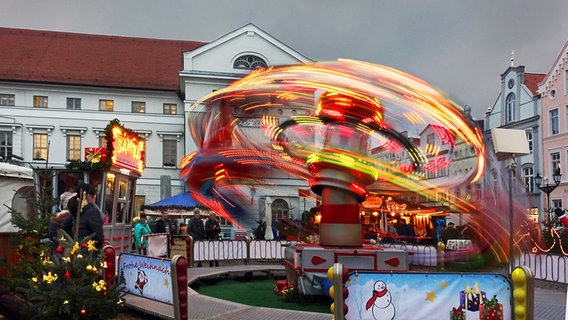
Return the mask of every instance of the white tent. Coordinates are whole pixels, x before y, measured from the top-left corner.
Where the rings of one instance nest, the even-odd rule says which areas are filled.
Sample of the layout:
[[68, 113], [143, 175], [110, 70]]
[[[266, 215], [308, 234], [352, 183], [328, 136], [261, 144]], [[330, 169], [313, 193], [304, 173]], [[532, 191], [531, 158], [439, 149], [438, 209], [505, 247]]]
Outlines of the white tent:
[[29, 168], [19, 166], [6, 163], [0, 163], [0, 233], [18, 232], [18, 230], [11, 222], [11, 213], [9, 207], [21, 213], [26, 214], [27, 212], [28, 204], [23, 195], [32, 195], [34, 190], [33, 177], [33, 170]]

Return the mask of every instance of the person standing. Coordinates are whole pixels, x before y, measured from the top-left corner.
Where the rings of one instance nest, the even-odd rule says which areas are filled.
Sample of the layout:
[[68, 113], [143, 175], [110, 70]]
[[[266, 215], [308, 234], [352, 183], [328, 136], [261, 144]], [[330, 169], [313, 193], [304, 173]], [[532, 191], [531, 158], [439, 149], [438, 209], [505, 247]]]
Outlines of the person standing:
[[[187, 231], [188, 235], [192, 237], [194, 241], [200, 240], [204, 240], [206, 235], [205, 233], [205, 229], [203, 221], [200, 216], [200, 211], [199, 209], [195, 209], [193, 218], [189, 220]], [[201, 267], [202, 266], [202, 262], [198, 261], [196, 266]]]
[[137, 248], [139, 254], [146, 255], [147, 249], [147, 237], [143, 237], [144, 235], [152, 233], [150, 228], [147, 222], [147, 218], [146, 214], [142, 213], [140, 215], [140, 219], [136, 222], [134, 235], [135, 235], [136, 248]]
[[259, 224], [255, 230], [255, 239], [258, 240], [265, 240], [266, 224], [266, 222], [261, 220], [256, 222]]
[[171, 227], [171, 223], [168, 216], [168, 212], [166, 211], [162, 211], [161, 216], [161, 217], [157, 222], [156, 220], [155, 229], [155, 233], [166, 233], [170, 234]]
[[155, 225], [154, 226], [154, 232], [157, 233], [167, 233], [168, 240], [167, 245], [167, 255], [169, 258], [170, 254], [170, 248], [172, 243], [171, 226], [171, 221], [169, 220], [168, 213], [167, 211], [162, 211], [160, 219], [156, 221]]
[[447, 246], [447, 241], [451, 239], [459, 239], [461, 235], [459, 231], [455, 228], [455, 224], [453, 222], [449, 222], [442, 232], [442, 236], [441, 236], [443, 244]]
[[[220, 233], [221, 231], [220, 224], [216, 217], [215, 213], [211, 212], [208, 219], [206, 220], [205, 225], [205, 230], [206, 238], [210, 240], [220, 240]], [[214, 266], [217, 267], [219, 266], [219, 260], [215, 259], [210, 261], [209, 262], [209, 266], [212, 267]]]
[[[83, 183], [77, 188], [77, 195], [71, 198], [68, 203], [68, 208], [71, 213], [73, 229], [72, 227], [73, 235], [76, 229], [77, 232], [78, 241], [82, 241], [87, 237], [92, 235], [92, 238], [95, 242], [95, 247], [99, 249], [103, 246], [104, 240], [103, 221], [99, 210], [95, 203], [96, 197], [96, 191], [91, 185]], [[79, 212], [78, 218], [74, 213]], [[87, 203], [81, 203], [84, 199]]]

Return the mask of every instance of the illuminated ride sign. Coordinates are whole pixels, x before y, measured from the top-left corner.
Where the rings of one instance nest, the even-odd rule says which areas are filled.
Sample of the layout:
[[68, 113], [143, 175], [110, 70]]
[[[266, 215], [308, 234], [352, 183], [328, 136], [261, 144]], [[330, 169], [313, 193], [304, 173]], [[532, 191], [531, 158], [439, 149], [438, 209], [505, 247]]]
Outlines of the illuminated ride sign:
[[111, 160], [113, 165], [122, 168], [134, 171], [142, 175], [144, 168], [144, 160], [145, 141], [141, 139], [138, 135], [132, 134], [117, 126], [112, 127], [112, 139], [110, 139], [108, 143], [112, 143], [113, 151]]
[[144, 170], [145, 164], [145, 140], [141, 138], [134, 132], [121, 126], [119, 122], [115, 119], [108, 125], [106, 130], [107, 148], [95, 148], [93, 147], [85, 149], [85, 160], [91, 164], [100, 163], [114, 166], [118, 168], [136, 172], [141, 175]]

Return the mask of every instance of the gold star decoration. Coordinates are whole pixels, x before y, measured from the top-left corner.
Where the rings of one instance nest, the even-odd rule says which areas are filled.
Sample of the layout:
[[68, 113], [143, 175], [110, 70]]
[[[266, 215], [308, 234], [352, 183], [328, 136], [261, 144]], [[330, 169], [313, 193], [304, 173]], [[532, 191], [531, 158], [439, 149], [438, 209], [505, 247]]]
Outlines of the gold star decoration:
[[426, 292], [427, 298], [426, 296], [426, 300], [427, 300], [433, 303], [435, 298], [437, 297], [434, 292], [435, 291], [428, 291], [430, 292]]
[[169, 282], [168, 278], [165, 278], [164, 281], [164, 285], [167, 289], [169, 286]]
[[446, 288], [447, 286], [447, 285], [446, 281], [442, 281], [441, 284], [441, 288]]

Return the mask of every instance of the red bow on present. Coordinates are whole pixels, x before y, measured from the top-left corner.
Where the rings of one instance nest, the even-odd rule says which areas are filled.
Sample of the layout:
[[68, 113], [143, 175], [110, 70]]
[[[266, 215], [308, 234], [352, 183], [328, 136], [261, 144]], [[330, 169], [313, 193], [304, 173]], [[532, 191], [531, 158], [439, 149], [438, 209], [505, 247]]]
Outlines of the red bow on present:
[[462, 307], [461, 305], [457, 308], [453, 307], [452, 311], [452, 315], [454, 316], [458, 316], [458, 315], [462, 314], [463, 310], [462, 312]]
[[376, 299], [385, 295], [387, 291], [386, 289], [379, 292], [380, 291], [373, 290], [373, 295], [368, 301], [366, 304], [366, 309], [368, 310], [374, 303]]

